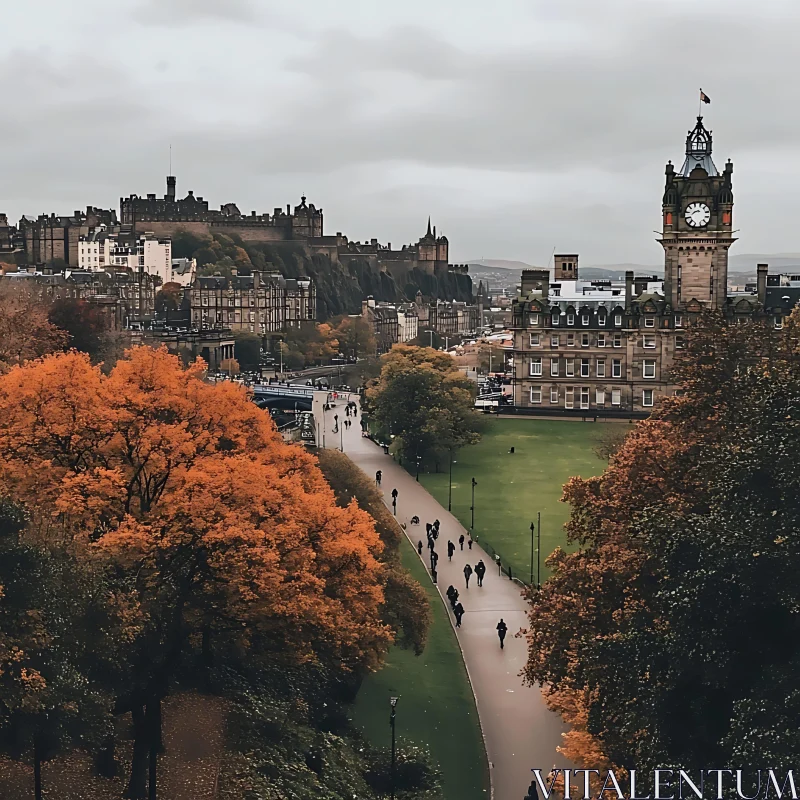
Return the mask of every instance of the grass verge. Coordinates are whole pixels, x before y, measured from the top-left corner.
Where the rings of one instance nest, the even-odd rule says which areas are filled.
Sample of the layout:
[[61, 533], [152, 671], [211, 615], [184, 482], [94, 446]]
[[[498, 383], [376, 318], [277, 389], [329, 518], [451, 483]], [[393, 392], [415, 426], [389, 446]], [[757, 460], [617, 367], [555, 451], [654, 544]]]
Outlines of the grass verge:
[[389, 697], [400, 697], [397, 707], [397, 737], [427, 748], [441, 768], [443, 800], [480, 800], [489, 796], [488, 765], [473, 695], [456, 638], [440, 598], [409, 542], [403, 537], [401, 552], [403, 564], [424, 587], [431, 603], [433, 619], [427, 644], [422, 655], [416, 657], [412, 651], [395, 647], [390, 650], [384, 667], [364, 681], [353, 709], [353, 719], [373, 744], [386, 746], [390, 744]]

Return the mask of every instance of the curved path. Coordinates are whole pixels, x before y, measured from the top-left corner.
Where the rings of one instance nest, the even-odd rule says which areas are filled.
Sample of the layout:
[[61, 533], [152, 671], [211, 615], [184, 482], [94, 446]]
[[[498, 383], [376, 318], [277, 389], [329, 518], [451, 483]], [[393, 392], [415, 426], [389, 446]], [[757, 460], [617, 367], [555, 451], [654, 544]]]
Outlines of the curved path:
[[[360, 416], [349, 429], [333, 435], [334, 414], [345, 420], [344, 402], [325, 413], [325, 447], [338, 449], [343, 445], [344, 452], [370, 477], [381, 469], [384, 500], [391, 510], [391, 489], [398, 489], [397, 519], [406, 524], [406, 533], [414, 547], [421, 538], [427, 566], [425, 523], [440, 519], [440, 535], [436, 545], [438, 556], [438, 589], [449, 611], [444, 594], [450, 583], [457, 588], [466, 613], [457, 634], [474, 692], [488, 755], [493, 797], [497, 800], [523, 800], [532, 779], [531, 768], [539, 767], [545, 775], [554, 764], [563, 767], [573, 766], [556, 750], [566, 729], [559, 716], [546, 707], [539, 689], [524, 686], [519, 675], [526, 662], [526, 639], [513, 637], [515, 633], [527, 624], [526, 607], [518, 585], [499, 573], [491, 558], [474, 542], [471, 552], [465, 543], [463, 552], [458, 549], [458, 538], [465, 530], [456, 518], [448, 512], [410, 475], [379, 447], [361, 435]], [[474, 575], [466, 589], [462, 567], [468, 562], [473, 566], [482, 558], [487, 567], [484, 587], [478, 587]], [[495, 627], [502, 616], [509, 628], [504, 650], [500, 650]], [[457, 546], [451, 563], [447, 558], [447, 539]], [[410, 526], [410, 518], [419, 515], [420, 526]]]

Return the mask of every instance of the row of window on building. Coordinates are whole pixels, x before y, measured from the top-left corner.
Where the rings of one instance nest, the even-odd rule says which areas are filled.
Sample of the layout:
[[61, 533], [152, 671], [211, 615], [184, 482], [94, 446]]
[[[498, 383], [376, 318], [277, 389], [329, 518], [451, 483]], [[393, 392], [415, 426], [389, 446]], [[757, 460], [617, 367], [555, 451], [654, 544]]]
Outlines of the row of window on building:
[[[610, 347], [619, 348], [623, 346], [622, 334], [613, 334], [608, 336], [599, 333], [593, 340], [589, 333], [582, 333], [580, 341], [580, 347], [588, 347], [594, 345], [601, 348]], [[554, 334], [549, 337], [550, 348], [557, 348], [564, 344], [567, 348], [576, 346], [575, 334], [568, 334], [564, 335]], [[657, 345], [656, 334], [643, 334], [641, 341], [641, 346], [646, 349], [655, 349]], [[532, 332], [529, 336], [530, 347], [541, 347], [548, 339], [542, 335]], [[680, 349], [684, 346], [683, 336], [677, 336], [675, 348]]]
[[[550, 363], [550, 377], [561, 377], [561, 364], [563, 360], [563, 374], [566, 378], [575, 376], [576, 361], [578, 361], [579, 377], [592, 377], [590, 373], [591, 367], [591, 358], [576, 359], [570, 358], [565, 359], [551, 358]], [[642, 377], [652, 379], [656, 378], [656, 359], [642, 359]], [[534, 377], [539, 377], [543, 375], [543, 359], [539, 357], [532, 357], [529, 363], [529, 376]], [[611, 359], [611, 377], [622, 378], [622, 359]], [[606, 377], [606, 359], [595, 359], [595, 376], [599, 378]]]
[[[529, 326], [547, 326], [558, 327], [564, 323], [568, 326], [574, 326], [578, 315], [571, 313], [564, 314], [555, 311], [551, 315], [536, 313], [529, 314]], [[654, 315], [644, 315], [644, 328], [656, 328], [656, 319]], [[620, 312], [612, 315], [614, 327], [623, 327], [623, 316]], [[609, 315], [599, 312], [597, 316], [597, 324], [605, 327]], [[584, 326], [589, 326], [591, 319], [591, 315], [585, 313], [580, 315], [580, 323]], [[683, 315], [674, 315], [674, 327], [678, 328], [683, 327]], [[668, 320], [664, 318], [664, 323], [668, 326]]]
[[[563, 388], [563, 400], [565, 409], [579, 408], [585, 410], [590, 408], [590, 399], [591, 387], [578, 387], [568, 386]], [[613, 388], [608, 392], [604, 389], [594, 389], [595, 397], [595, 407], [602, 408], [606, 406], [606, 398], [608, 397], [611, 407], [621, 407], [622, 394], [621, 389]], [[530, 404], [543, 404], [543, 386], [532, 386], [530, 390]], [[560, 405], [562, 394], [562, 387], [551, 387], [549, 391], [550, 405]], [[641, 397], [643, 407], [652, 407], [654, 403], [654, 389], [643, 389]]]

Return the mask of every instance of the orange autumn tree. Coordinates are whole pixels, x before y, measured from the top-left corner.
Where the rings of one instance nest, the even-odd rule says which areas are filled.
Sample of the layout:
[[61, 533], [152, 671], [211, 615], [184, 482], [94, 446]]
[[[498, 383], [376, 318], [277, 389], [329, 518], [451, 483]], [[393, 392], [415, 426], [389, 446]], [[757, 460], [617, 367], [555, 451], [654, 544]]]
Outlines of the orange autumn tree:
[[381, 621], [383, 569], [377, 558], [382, 546], [368, 515], [354, 504], [339, 509], [313, 458], [300, 448], [282, 443], [269, 417], [250, 401], [244, 389], [232, 383], [207, 384], [202, 362], [183, 370], [176, 356], [144, 347], [131, 349], [106, 377], [81, 353], [60, 354], [14, 369], [0, 380], [0, 477], [7, 492], [29, 509], [32, 534], [39, 542], [66, 541], [86, 557], [111, 563], [125, 574], [140, 617], [141, 633], [130, 653], [132, 677], [123, 706], [132, 709], [137, 736], [129, 795], [142, 796], [148, 746], [154, 746], [159, 705], [185, 659], [200, 647], [205, 659], [224, 652], [296, 663], [306, 660], [334, 661], [351, 670], [375, 668], [392, 637]]

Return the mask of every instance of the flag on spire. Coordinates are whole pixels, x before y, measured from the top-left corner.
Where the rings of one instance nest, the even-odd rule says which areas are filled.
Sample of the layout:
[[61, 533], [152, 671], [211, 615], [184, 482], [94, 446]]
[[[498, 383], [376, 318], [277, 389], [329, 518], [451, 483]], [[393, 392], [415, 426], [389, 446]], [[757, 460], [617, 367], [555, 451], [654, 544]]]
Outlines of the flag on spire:
[[702, 89], [700, 89], [700, 101], [706, 104], [710, 104], [711, 100], [709, 96], [704, 93]]

